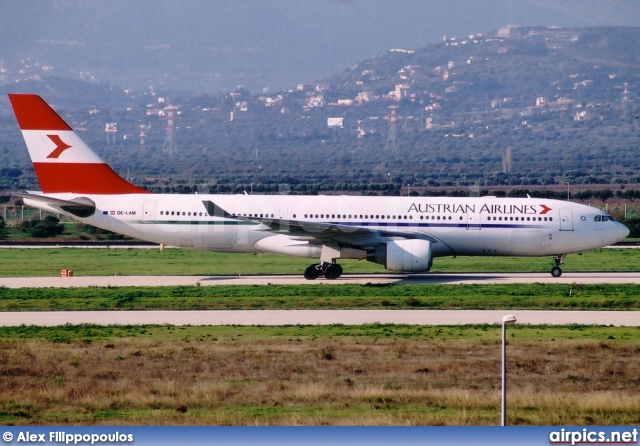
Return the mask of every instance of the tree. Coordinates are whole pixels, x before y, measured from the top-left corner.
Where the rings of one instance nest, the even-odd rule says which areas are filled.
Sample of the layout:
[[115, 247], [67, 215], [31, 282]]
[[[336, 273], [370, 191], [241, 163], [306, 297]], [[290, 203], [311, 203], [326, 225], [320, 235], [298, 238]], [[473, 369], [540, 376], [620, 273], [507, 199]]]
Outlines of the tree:
[[54, 216], [50, 215], [41, 220], [36, 219], [32, 220], [27, 220], [22, 222], [20, 228], [22, 232], [28, 233], [31, 237], [38, 238], [50, 237], [61, 234], [64, 230], [64, 226], [59, 223], [59, 219]]

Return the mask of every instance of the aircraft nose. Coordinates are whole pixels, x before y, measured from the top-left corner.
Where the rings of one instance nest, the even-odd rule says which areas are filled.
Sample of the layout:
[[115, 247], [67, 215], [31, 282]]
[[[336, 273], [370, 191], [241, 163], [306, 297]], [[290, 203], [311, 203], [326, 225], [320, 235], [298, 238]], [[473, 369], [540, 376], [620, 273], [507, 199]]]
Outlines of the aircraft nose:
[[626, 226], [619, 222], [615, 222], [615, 228], [612, 228], [611, 233], [610, 231], [611, 240], [608, 244], [613, 244], [618, 242], [622, 240], [628, 236], [630, 232]]
[[621, 240], [625, 238], [630, 234], [630, 230], [624, 225], [621, 223], [617, 223], [618, 227], [619, 239], [617, 240]]

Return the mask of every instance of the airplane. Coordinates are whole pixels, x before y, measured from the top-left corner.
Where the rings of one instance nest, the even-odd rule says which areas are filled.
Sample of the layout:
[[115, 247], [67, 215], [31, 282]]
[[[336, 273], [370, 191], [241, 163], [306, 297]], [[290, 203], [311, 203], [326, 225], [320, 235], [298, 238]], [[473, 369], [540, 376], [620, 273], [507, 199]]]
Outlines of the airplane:
[[114, 172], [41, 97], [33, 94], [8, 94], [42, 190], [14, 194], [23, 198], [25, 204], [47, 211], [65, 215], [83, 223], [139, 239], [166, 245], [199, 250], [236, 253], [271, 253], [319, 259], [303, 271], [306, 279], [337, 279], [344, 273], [338, 259], [363, 259], [383, 265], [387, 270], [409, 273], [422, 273], [430, 270], [434, 258], [445, 256], [553, 256], [552, 277], [560, 277], [565, 255], [604, 247], [624, 239], [630, 233], [627, 228], [599, 209], [570, 201], [530, 198], [499, 198], [491, 196], [462, 198], [431, 197], [254, 195], [180, 194], [154, 194], [127, 181]]

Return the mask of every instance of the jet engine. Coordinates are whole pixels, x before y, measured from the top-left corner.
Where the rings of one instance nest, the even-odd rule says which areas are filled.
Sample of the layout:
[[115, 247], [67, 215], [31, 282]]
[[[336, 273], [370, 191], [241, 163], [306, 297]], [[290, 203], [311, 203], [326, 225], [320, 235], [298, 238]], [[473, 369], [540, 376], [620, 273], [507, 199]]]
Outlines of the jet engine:
[[379, 264], [384, 265], [386, 269], [393, 271], [418, 272], [425, 272], [430, 270], [432, 262], [431, 242], [427, 240], [415, 239], [405, 239], [401, 240], [394, 240], [370, 250], [367, 253], [367, 260]]

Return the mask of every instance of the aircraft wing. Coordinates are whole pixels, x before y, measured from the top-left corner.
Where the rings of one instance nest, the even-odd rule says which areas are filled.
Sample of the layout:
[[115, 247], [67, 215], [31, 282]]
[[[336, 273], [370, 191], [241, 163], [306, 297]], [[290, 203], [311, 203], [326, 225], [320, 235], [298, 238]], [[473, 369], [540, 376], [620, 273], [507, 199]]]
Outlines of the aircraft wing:
[[415, 232], [404, 231], [394, 228], [367, 227], [367, 226], [325, 222], [314, 222], [275, 218], [265, 217], [245, 217], [231, 214], [210, 201], [202, 201], [210, 215], [220, 217], [261, 223], [265, 228], [261, 230], [286, 234], [295, 237], [325, 241], [334, 239], [338, 237], [376, 236], [383, 237], [396, 237], [408, 239], [421, 239], [437, 243], [438, 239], [427, 234]]
[[313, 222], [302, 222], [293, 220], [281, 219], [251, 218], [245, 217], [242, 219], [259, 222], [266, 226], [265, 230], [270, 231], [284, 233], [294, 236], [306, 235], [318, 239], [330, 239], [338, 235], [347, 236], [361, 236], [374, 234], [384, 237], [398, 237], [412, 239], [422, 239], [437, 243], [437, 239], [427, 234], [396, 230], [398, 229], [384, 229], [377, 227], [355, 226], [337, 223]]

